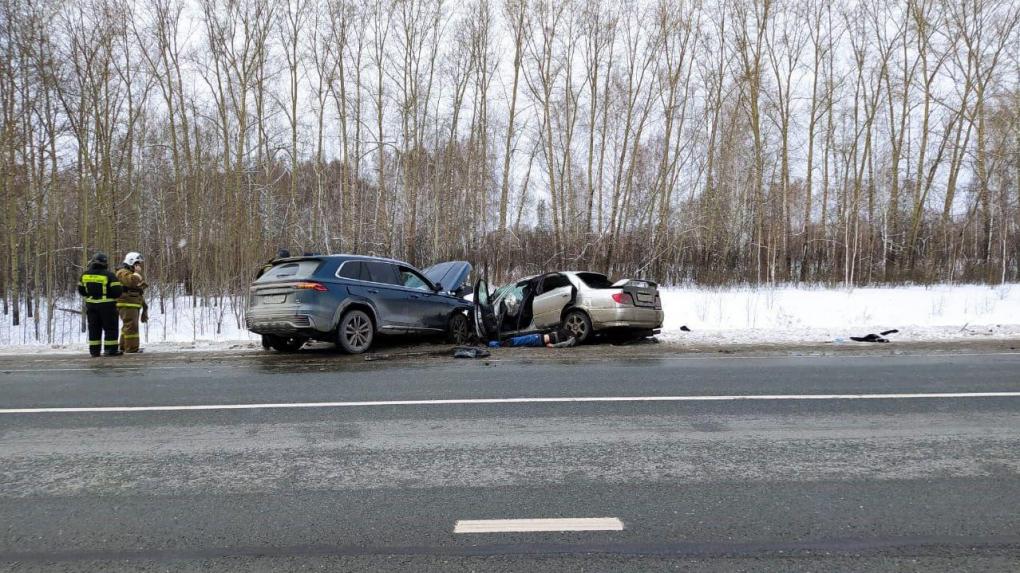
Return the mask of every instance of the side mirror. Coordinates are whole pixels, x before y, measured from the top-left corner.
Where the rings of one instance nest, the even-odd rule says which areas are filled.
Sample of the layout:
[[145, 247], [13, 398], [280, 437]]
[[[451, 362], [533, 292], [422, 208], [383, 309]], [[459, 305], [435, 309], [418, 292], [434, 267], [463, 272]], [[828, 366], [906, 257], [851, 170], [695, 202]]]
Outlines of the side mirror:
[[442, 284], [440, 283], [436, 283], [433, 288], [435, 292], [441, 292], [444, 290]]

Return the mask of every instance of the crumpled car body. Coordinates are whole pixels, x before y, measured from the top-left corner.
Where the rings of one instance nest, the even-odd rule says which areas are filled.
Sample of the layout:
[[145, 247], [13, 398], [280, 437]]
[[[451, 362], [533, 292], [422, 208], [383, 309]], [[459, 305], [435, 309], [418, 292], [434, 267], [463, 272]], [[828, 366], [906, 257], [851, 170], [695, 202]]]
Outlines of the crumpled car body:
[[581, 342], [589, 340], [598, 332], [617, 330], [654, 334], [661, 328], [664, 316], [656, 283], [647, 280], [625, 279], [614, 283], [601, 273], [568, 271], [548, 273], [525, 278], [502, 286], [490, 292], [487, 282], [481, 278], [475, 282], [473, 320], [477, 336], [483, 340], [497, 340], [524, 334], [548, 332], [561, 327], [568, 330]]

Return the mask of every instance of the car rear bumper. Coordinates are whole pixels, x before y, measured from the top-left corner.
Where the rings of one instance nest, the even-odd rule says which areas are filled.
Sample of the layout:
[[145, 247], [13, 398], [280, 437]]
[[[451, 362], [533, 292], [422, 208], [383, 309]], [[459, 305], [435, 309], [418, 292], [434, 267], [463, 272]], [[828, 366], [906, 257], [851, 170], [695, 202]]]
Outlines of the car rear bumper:
[[623, 328], [656, 329], [661, 328], [663, 322], [664, 314], [661, 309], [634, 307], [620, 307], [608, 309], [589, 309], [589, 313], [594, 329]]
[[309, 314], [298, 312], [284, 312], [272, 313], [260, 312], [256, 313], [250, 312], [246, 314], [246, 326], [248, 330], [257, 334], [268, 334], [285, 335], [306, 334], [311, 335], [320, 333], [314, 317]]

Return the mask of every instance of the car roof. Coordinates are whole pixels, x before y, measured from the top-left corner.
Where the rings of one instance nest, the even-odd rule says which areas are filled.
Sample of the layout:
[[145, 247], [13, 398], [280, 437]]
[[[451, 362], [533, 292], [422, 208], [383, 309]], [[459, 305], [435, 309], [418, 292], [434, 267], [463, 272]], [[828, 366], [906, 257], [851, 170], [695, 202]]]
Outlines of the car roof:
[[384, 262], [412, 267], [409, 263], [399, 260], [390, 258], [365, 255], [349, 254], [330, 254], [326, 255], [318, 255], [296, 256], [280, 259], [274, 262], [284, 262], [313, 259], [334, 260], [360, 260]]
[[606, 276], [605, 273], [601, 273], [596, 271], [579, 271], [576, 270], [572, 271], [550, 271], [521, 278], [513, 281], [514, 284], [525, 281], [528, 281], [538, 277], [553, 274], [562, 274], [575, 276], [579, 274], [596, 274]]

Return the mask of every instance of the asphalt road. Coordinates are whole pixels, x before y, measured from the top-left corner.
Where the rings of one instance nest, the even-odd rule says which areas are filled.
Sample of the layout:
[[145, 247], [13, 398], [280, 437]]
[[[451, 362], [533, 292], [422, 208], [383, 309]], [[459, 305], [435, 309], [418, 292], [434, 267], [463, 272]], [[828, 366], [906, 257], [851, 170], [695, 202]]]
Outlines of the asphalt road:
[[[490, 360], [465, 361], [393, 352], [389, 359], [369, 361], [320, 351], [291, 356], [261, 354], [144, 356], [94, 360], [74, 358], [0, 359], [0, 570], [231, 570], [642, 571], [692, 568], [712, 571], [1017, 570], [1020, 566], [1020, 353], [843, 352], [836, 355], [677, 354], [665, 349], [591, 347], [572, 351], [531, 350], [499, 353]], [[622, 531], [454, 533], [458, 520], [616, 518]]]

